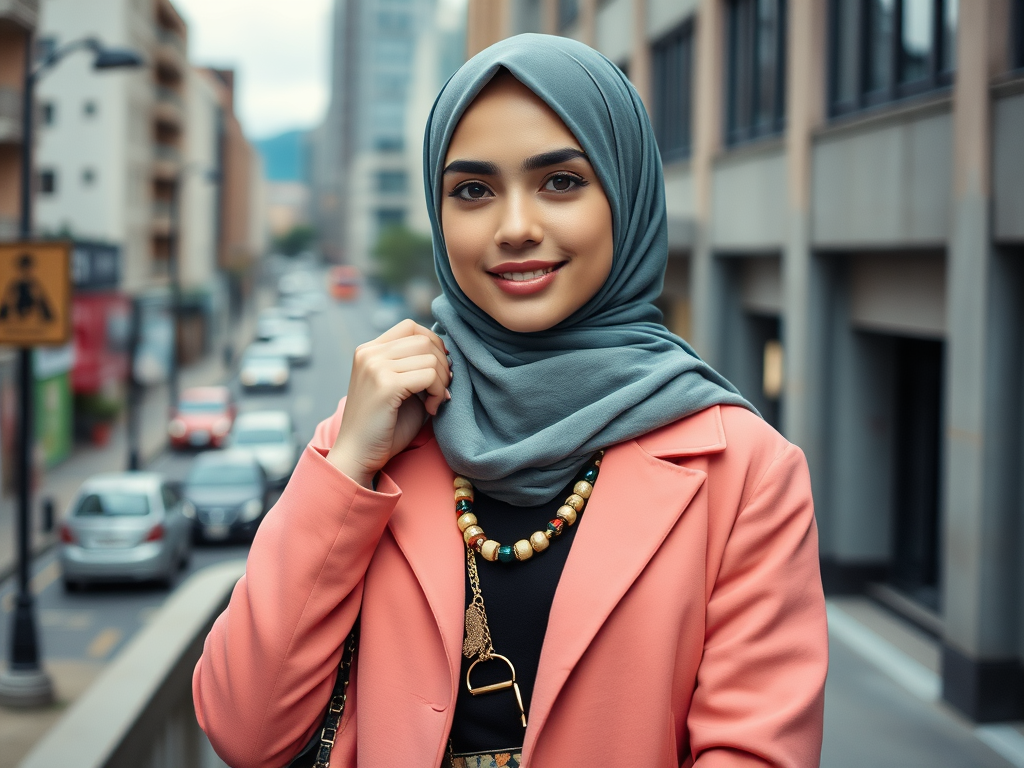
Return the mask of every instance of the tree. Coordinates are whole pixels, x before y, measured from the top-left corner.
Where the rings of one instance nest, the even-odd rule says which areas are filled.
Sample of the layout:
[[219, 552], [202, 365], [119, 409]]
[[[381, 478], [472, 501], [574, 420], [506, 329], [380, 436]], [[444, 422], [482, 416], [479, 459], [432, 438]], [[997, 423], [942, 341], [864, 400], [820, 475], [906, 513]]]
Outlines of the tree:
[[385, 287], [399, 292], [413, 278], [433, 278], [432, 242], [430, 237], [413, 231], [404, 225], [394, 225], [386, 228], [381, 232], [373, 251], [373, 256], [378, 266], [378, 278]]
[[294, 256], [303, 251], [308, 250], [315, 240], [317, 231], [311, 226], [303, 224], [293, 226], [287, 233], [275, 238], [274, 244], [276, 251], [288, 256]]

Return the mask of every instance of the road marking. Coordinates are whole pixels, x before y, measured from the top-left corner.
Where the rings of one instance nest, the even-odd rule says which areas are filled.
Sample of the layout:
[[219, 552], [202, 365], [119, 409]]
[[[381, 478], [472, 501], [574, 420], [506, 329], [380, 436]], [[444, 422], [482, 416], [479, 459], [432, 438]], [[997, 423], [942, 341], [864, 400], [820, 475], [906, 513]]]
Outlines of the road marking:
[[[30, 590], [34, 595], [38, 595], [60, 577], [61, 573], [58, 560], [53, 560], [35, 575], [30, 581]], [[2, 606], [3, 612], [7, 613], [13, 610], [15, 605], [17, 593], [17, 588], [3, 596]]]
[[99, 632], [87, 648], [87, 654], [90, 658], [99, 659], [106, 657], [122, 638], [122, 632], [115, 628], [109, 627]]

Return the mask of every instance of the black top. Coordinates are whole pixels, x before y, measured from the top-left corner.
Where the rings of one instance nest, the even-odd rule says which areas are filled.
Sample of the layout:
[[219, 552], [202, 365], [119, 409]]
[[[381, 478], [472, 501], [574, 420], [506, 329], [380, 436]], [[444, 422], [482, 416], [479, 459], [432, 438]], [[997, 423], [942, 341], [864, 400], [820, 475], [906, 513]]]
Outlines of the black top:
[[[524, 562], [488, 562], [479, 553], [476, 557], [482, 595], [495, 653], [505, 656], [513, 664], [528, 718], [531, 698], [550, 610], [558, 583], [577, 529], [585, 513], [585, 508], [575, 525], [565, 527], [561, 535], [551, 539], [550, 547]], [[509, 751], [523, 746], [524, 730], [512, 688], [473, 696], [466, 687], [466, 673], [473, 660], [463, 657], [451, 736], [454, 753]], [[578, 476], [548, 503], [533, 507], [516, 507], [475, 490], [474, 513], [487, 536], [504, 544], [513, 544], [520, 539], [528, 539], [534, 531], [543, 530], [572, 491]], [[473, 672], [473, 683], [476, 687], [509, 679], [509, 668], [499, 660], [480, 663]], [[466, 573], [466, 601], [468, 605], [474, 596]]]

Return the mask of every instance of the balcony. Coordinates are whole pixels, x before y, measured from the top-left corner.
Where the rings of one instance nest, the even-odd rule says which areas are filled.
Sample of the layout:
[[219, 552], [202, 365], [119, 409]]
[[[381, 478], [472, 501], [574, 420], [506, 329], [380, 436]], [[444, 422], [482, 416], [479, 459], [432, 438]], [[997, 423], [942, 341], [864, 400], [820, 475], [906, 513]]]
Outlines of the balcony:
[[181, 163], [181, 155], [179, 149], [171, 145], [158, 143], [154, 145], [154, 156], [153, 175], [155, 179], [165, 181], [171, 181], [177, 178]]
[[169, 79], [178, 80], [183, 76], [187, 63], [186, 43], [183, 37], [175, 32], [159, 26], [156, 31], [156, 37], [155, 60], [158, 70]]
[[22, 134], [21, 122], [22, 118], [22, 95], [21, 90], [8, 86], [0, 86], [0, 143], [20, 143]]
[[180, 130], [183, 119], [183, 99], [178, 92], [165, 86], [156, 86], [156, 101], [154, 107], [154, 117], [159, 124], [171, 127], [175, 130]]

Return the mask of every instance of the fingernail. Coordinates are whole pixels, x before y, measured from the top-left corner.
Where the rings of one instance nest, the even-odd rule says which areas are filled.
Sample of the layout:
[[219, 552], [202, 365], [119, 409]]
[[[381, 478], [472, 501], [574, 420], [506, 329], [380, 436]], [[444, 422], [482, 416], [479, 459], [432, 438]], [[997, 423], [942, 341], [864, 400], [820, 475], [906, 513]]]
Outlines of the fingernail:
[[451, 399], [452, 396], [451, 395], [450, 391], [446, 388], [446, 401]]
[[445, 345], [443, 345], [444, 350], [446, 355], [450, 354], [449, 353], [449, 351]]

